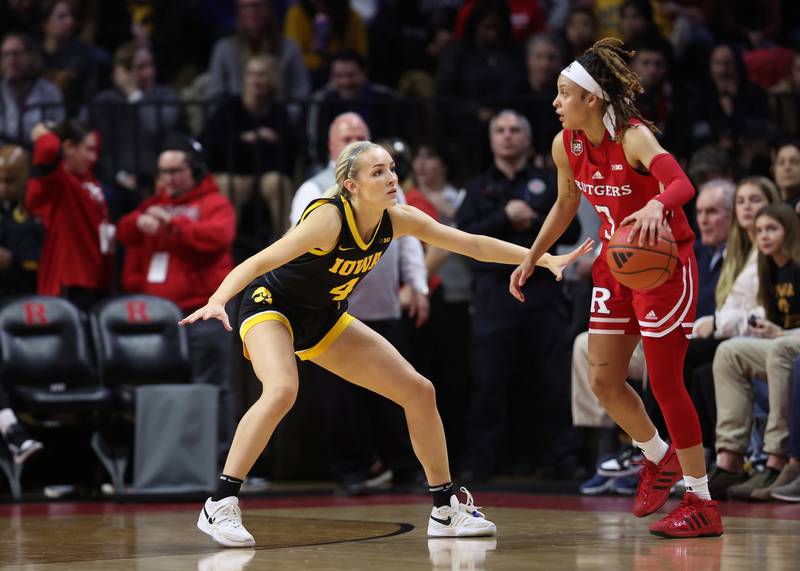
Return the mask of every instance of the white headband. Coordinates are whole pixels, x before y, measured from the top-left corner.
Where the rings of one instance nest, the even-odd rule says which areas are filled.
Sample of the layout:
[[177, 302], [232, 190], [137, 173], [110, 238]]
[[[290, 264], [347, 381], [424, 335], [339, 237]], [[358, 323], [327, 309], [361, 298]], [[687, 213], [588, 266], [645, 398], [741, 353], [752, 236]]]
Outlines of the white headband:
[[616, 119], [614, 110], [608, 95], [599, 84], [578, 61], [574, 61], [562, 70], [561, 74], [589, 92], [597, 96], [608, 103], [603, 118], [603, 122], [611, 137], [615, 137], [616, 133], [615, 127]]

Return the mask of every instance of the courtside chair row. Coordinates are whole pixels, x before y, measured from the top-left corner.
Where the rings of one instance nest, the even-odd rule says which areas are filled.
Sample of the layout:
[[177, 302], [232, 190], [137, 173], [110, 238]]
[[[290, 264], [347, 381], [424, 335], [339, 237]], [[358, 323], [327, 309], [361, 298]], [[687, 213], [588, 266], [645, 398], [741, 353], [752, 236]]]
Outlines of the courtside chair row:
[[[89, 316], [90, 327], [86, 328], [86, 317], [71, 303], [61, 298], [45, 296], [28, 296], [14, 299], [0, 307], [0, 380], [9, 394], [15, 410], [29, 418], [34, 425], [54, 429], [69, 425], [84, 425], [90, 428], [92, 448], [110, 477], [115, 490], [124, 490], [124, 477], [129, 449], [109, 440], [111, 422], [134, 412], [136, 387], [143, 385], [187, 383], [191, 381], [188, 341], [184, 330], [176, 324], [182, 316], [180, 309], [168, 300], [150, 296], [133, 295], [110, 298], [93, 307]], [[20, 499], [22, 467], [13, 463], [4, 446], [0, 446], [0, 467], [8, 478], [13, 498]]]

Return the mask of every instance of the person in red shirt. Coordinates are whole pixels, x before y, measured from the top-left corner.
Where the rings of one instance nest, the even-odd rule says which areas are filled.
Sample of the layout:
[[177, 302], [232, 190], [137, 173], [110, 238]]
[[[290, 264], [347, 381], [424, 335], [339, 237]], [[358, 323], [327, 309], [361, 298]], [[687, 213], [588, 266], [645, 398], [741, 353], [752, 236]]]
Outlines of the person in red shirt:
[[65, 297], [84, 310], [88, 310], [94, 303], [110, 293], [112, 288], [115, 227], [110, 222], [107, 204], [102, 189], [91, 171], [98, 157], [99, 137], [77, 120], [67, 120], [53, 132], [40, 122], [32, 129], [31, 138], [35, 140], [31, 174], [24, 202], [28, 211], [42, 220], [46, 231], [43, 246], [37, 288], [39, 294]]
[[[524, 262], [512, 273], [509, 290], [522, 302], [525, 296], [519, 291], [534, 269], [533, 262], [557, 240], [576, 214], [583, 194], [601, 217], [600, 235], [603, 251], [594, 261], [589, 337], [590, 383], [593, 391], [613, 419], [628, 433], [645, 456], [632, 512], [640, 518], [658, 510], [666, 502], [673, 484], [683, 476], [687, 490], [679, 507], [666, 517], [649, 525], [652, 534], [669, 537], [721, 536], [723, 527], [715, 502], [710, 498], [699, 419], [683, 382], [682, 371], [696, 310], [697, 292], [697, 269], [693, 251], [694, 236], [681, 207], [695, 195], [693, 187], [674, 157], [661, 147], [654, 135], [655, 128], [635, 109], [634, 98], [643, 91], [638, 76], [628, 69], [623, 59], [634, 55], [623, 50], [621, 41], [606, 37], [561, 71], [553, 104], [564, 128], [553, 140], [552, 155], [558, 170], [558, 197]], [[617, 282], [606, 261], [605, 250], [616, 228], [632, 223], [631, 241], [654, 244], [668, 229], [677, 243], [679, 262], [670, 278], [662, 285], [646, 291], [631, 290]], [[662, 440], [638, 396], [626, 382], [628, 363], [641, 337], [652, 390], [664, 414], [672, 445]]]
[[[233, 267], [231, 249], [235, 236], [235, 214], [231, 202], [221, 194], [212, 176], [207, 174], [197, 143], [181, 135], [173, 134], [168, 137], [159, 156], [156, 193], [118, 221], [118, 239], [126, 248], [126, 259], [123, 271], [123, 286], [126, 291], [157, 296], [171, 300], [188, 315], [203, 305]], [[205, 382], [220, 387], [220, 437], [221, 452], [225, 452], [233, 433], [234, 401], [230, 386], [231, 341], [221, 323], [211, 320], [187, 330], [194, 382]]]

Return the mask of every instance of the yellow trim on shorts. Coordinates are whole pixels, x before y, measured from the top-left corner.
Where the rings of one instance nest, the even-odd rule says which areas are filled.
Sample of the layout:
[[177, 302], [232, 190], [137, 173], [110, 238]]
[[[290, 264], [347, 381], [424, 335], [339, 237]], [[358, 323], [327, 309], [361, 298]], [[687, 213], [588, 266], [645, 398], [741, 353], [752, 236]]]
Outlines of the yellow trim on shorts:
[[311, 348], [294, 352], [302, 360], [310, 360], [319, 356], [327, 350], [353, 321], [354, 317], [345, 311], [339, 318], [335, 324], [328, 331], [320, 341]]
[[249, 317], [243, 322], [240, 328], [240, 337], [243, 343], [243, 352], [246, 359], [251, 360], [246, 346], [245, 339], [246, 334], [254, 327], [259, 324], [268, 321], [277, 321], [283, 324], [288, 330], [293, 340], [294, 339], [293, 330], [287, 317], [281, 313], [273, 310], [269, 310], [260, 312]]

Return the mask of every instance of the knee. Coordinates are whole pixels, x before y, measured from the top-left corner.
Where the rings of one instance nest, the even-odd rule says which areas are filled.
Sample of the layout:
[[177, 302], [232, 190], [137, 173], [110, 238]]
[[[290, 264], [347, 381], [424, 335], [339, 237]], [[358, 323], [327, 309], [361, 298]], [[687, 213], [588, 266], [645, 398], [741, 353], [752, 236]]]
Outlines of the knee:
[[715, 383], [726, 379], [728, 375], [732, 372], [732, 364], [736, 355], [736, 348], [731, 341], [726, 341], [718, 346], [714, 354], [712, 368]]
[[401, 404], [405, 408], [428, 409], [432, 409], [436, 407], [436, 392], [432, 383], [427, 379], [419, 375], [414, 381], [413, 385], [406, 398], [406, 402]]
[[601, 402], [605, 402], [615, 399], [624, 389], [625, 382], [621, 382], [617, 379], [613, 379], [606, 376], [596, 374], [592, 374], [590, 377], [590, 384], [592, 391]]
[[296, 401], [298, 389], [296, 385], [284, 384], [278, 384], [265, 388], [259, 401], [271, 408], [275, 409], [284, 415], [291, 409]]

